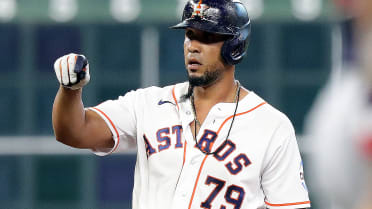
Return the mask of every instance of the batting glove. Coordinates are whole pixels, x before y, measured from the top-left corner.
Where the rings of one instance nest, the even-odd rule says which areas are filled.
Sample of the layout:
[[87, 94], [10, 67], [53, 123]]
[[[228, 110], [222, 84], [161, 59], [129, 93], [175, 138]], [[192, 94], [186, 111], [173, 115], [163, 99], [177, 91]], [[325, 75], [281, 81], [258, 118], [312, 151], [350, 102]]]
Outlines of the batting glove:
[[72, 53], [61, 57], [56, 60], [54, 64], [54, 68], [57, 78], [59, 82], [63, 87], [68, 88], [74, 90], [80, 89], [88, 83], [90, 79], [89, 69], [89, 65], [88, 61], [84, 55], [80, 55]]

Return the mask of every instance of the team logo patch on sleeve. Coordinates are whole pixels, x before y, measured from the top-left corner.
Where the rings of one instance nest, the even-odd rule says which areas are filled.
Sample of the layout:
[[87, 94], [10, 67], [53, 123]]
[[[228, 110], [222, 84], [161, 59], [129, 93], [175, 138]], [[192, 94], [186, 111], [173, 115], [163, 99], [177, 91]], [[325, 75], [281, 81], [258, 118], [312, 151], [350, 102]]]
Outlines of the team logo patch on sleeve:
[[305, 182], [304, 175], [303, 163], [301, 160], [300, 167], [300, 175], [301, 183], [305, 190], [308, 191], [308, 189]]

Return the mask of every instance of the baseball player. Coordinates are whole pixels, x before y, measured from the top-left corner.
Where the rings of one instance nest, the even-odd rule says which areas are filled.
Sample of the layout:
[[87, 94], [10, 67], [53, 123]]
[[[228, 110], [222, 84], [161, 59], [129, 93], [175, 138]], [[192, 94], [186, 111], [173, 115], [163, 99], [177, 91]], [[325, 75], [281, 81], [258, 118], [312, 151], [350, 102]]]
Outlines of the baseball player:
[[307, 118], [306, 131], [309, 146], [314, 151], [309, 156], [309, 161], [311, 188], [317, 197], [319, 208], [338, 209], [372, 209], [372, 145], [372, 64], [371, 60], [372, 50], [372, 0], [334, 0], [335, 5], [349, 17], [346, 23], [340, 24], [343, 30], [342, 59], [338, 65], [333, 68], [328, 82], [318, 96]]
[[72, 147], [92, 149], [96, 155], [105, 155], [125, 149], [133, 142], [137, 144], [137, 160], [135, 171], [132, 208], [137, 209], [189, 209], [193, 208], [222, 209], [307, 208], [310, 204], [304, 179], [302, 162], [293, 127], [288, 118], [253, 92], [246, 89], [234, 78], [235, 65], [241, 61], [248, 47], [251, 25], [246, 9], [239, 0], [191, 0], [186, 3], [181, 22], [171, 28], [185, 30], [184, 49], [185, 65], [189, 81], [164, 87], [151, 87], [129, 92], [115, 100], [105, 101], [97, 106], [84, 109], [81, 98], [82, 88], [89, 80], [89, 64], [83, 55], [72, 54], [66, 55], [56, 60], [54, 67], [58, 79], [61, 85], [55, 99], [53, 110], [53, 125], [56, 137], [59, 141]]

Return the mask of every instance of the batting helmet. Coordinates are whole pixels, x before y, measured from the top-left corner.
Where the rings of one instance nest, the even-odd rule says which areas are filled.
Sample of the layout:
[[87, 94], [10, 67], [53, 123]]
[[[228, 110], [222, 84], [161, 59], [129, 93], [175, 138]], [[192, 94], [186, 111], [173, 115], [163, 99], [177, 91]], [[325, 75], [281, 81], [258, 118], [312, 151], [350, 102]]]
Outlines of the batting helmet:
[[249, 44], [249, 39], [251, 31], [251, 26], [247, 11], [243, 4], [238, 0], [188, 0], [184, 9], [181, 23], [171, 27], [174, 29], [179, 29], [192, 28], [212, 33], [231, 36], [223, 45], [221, 51], [221, 55], [225, 62], [228, 64], [234, 65], [240, 62], [245, 54]]

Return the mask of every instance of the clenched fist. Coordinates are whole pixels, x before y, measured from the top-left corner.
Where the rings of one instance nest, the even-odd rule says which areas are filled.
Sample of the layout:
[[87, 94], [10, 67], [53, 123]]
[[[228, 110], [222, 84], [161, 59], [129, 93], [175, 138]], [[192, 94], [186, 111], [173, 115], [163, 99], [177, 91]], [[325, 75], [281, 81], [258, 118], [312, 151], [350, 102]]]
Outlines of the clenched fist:
[[89, 64], [85, 56], [77, 54], [71, 53], [61, 57], [56, 60], [54, 64], [54, 69], [58, 80], [62, 86], [70, 89], [75, 90], [80, 89], [88, 83], [90, 79], [89, 68]]

